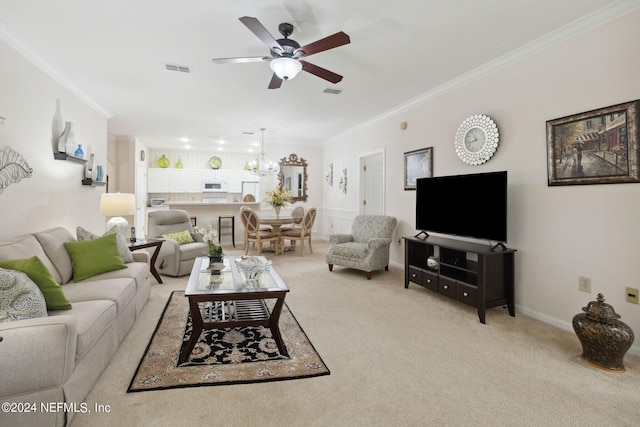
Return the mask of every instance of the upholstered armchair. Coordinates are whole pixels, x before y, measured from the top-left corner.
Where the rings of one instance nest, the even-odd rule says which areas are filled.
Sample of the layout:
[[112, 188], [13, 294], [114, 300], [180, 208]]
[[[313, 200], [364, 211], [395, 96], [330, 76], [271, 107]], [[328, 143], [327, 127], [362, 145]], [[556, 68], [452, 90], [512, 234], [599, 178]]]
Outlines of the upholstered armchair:
[[[195, 233], [189, 215], [185, 210], [163, 209], [149, 212], [148, 217], [148, 230], [147, 237], [153, 239], [162, 239], [163, 243], [156, 261], [156, 270], [162, 274], [177, 277], [185, 275], [190, 273], [196, 257], [208, 255], [208, 244], [202, 241], [202, 237], [199, 233]], [[163, 235], [185, 232], [186, 230], [191, 239], [187, 239], [187, 242], [179, 242], [178, 240], [163, 237]]]
[[331, 245], [326, 256], [326, 261], [331, 272], [334, 264], [346, 267], [366, 271], [367, 280], [371, 280], [371, 271], [383, 269], [388, 270], [390, 244], [393, 231], [396, 227], [397, 221], [395, 217], [379, 215], [359, 215], [354, 219], [351, 234], [335, 234], [330, 236]]

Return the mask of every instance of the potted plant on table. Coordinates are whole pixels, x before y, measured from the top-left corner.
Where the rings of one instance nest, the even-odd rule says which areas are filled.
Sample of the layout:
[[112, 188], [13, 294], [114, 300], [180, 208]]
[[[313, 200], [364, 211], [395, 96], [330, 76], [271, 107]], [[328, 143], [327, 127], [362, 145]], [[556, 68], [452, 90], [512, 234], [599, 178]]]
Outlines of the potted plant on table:
[[268, 204], [273, 207], [277, 218], [279, 216], [281, 208], [292, 202], [291, 191], [281, 191], [277, 186], [273, 190], [265, 192], [268, 196], [264, 201]]
[[197, 233], [201, 234], [204, 242], [208, 243], [208, 251], [210, 262], [222, 262], [224, 255], [223, 251], [218, 238], [218, 233], [210, 224], [207, 228], [201, 227], [196, 227], [194, 228]]

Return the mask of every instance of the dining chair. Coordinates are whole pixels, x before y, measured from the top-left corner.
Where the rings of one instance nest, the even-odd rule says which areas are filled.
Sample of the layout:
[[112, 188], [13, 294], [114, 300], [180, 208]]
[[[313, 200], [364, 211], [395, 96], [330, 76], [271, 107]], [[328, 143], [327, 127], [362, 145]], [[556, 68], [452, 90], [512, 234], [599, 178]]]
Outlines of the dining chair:
[[300, 241], [301, 256], [304, 256], [304, 242], [306, 238], [308, 240], [310, 253], [313, 253], [311, 241], [312, 230], [316, 217], [316, 208], [314, 207], [306, 210], [299, 227], [294, 228], [280, 232], [284, 240], [285, 239], [290, 240], [295, 249], [295, 242]]
[[244, 227], [245, 255], [248, 254], [249, 248], [249, 243], [253, 242], [257, 247], [257, 254], [261, 256], [262, 250], [262, 243], [267, 242], [273, 242], [277, 254], [279, 246], [280, 235], [268, 230], [260, 230], [260, 219], [256, 212], [250, 208], [246, 207], [242, 207], [240, 213], [241, 221]]
[[299, 228], [305, 214], [305, 210], [303, 206], [296, 206], [292, 211], [291, 215], [293, 219], [293, 223], [281, 226], [281, 230], [282, 232], [293, 229]]

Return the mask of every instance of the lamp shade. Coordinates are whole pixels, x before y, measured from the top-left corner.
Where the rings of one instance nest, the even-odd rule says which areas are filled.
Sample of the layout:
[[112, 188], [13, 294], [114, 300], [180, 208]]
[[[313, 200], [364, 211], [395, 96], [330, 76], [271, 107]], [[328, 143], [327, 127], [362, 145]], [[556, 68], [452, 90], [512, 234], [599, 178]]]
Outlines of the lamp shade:
[[118, 193], [105, 193], [101, 195], [99, 210], [99, 214], [105, 216], [120, 216], [133, 215], [135, 212], [135, 198], [134, 194]]
[[106, 227], [107, 230], [115, 229], [118, 234], [125, 238], [128, 227], [128, 222], [121, 216], [132, 215], [135, 213], [135, 197], [133, 194], [119, 193], [103, 193], [101, 197], [99, 209], [99, 214], [105, 216], [111, 216], [112, 218], [107, 222]]
[[290, 58], [286, 57], [282, 57], [272, 60], [270, 63], [270, 67], [280, 79], [285, 80], [293, 79], [302, 69], [302, 64], [297, 60]]

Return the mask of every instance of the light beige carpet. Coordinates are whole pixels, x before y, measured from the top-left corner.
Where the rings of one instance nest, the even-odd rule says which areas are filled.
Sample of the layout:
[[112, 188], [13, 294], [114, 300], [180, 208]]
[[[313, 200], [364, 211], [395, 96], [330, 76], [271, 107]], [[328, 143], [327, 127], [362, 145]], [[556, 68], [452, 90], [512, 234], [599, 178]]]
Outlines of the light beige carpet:
[[[76, 414], [72, 427], [123, 426], [422, 426], [426, 425], [473, 426], [640, 426], [640, 358], [627, 354], [624, 373], [610, 373], [589, 366], [580, 359], [581, 347], [576, 335], [519, 314], [514, 319], [502, 308], [488, 309], [486, 325], [479, 323], [475, 309], [414, 285], [404, 289], [402, 269], [391, 267], [389, 272], [374, 272], [372, 280], [366, 280], [364, 273], [337, 267], [329, 273], [324, 258], [328, 245], [325, 241], [313, 241], [314, 256], [288, 252], [281, 256], [266, 255], [291, 289], [285, 300], [330, 370], [332, 375], [302, 380], [231, 386], [191, 388], [128, 394], [127, 388], [171, 292], [184, 289], [187, 277], [174, 279], [162, 276], [166, 284], [152, 286], [152, 296], [116, 355], [86, 399], [91, 408], [96, 403], [110, 406], [110, 413]], [[576, 314], [588, 303], [586, 299], [576, 302]]]

